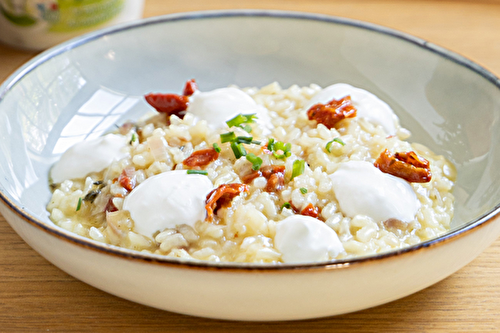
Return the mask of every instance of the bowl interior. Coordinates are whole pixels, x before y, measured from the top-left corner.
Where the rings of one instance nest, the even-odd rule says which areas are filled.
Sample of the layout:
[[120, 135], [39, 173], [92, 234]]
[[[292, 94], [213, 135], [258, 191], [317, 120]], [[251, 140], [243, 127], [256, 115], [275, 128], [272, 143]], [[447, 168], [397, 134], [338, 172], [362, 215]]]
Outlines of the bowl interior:
[[262, 86], [277, 80], [283, 87], [316, 83], [322, 86], [344, 82], [369, 90], [391, 105], [400, 118], [401, 124], [412, 132], [411, 141], [419, 142], [444, 155], [457, 166], [458, 177], [454, 193], [456, 197], [456, 211], [452, 226], [456, 229], [493, 210], [500, 201], [500, 175], [496, 167], [500, 161], [499, 137], [500, 85], [495, 78], [477, 66], [460, 57], [427, 45], [423, 41], [381, 28], [349, 21], [304, 14], [234, 13], [194, 14], [147, 20], [139, 24], [93, 34], [84, 39], [52, 49], [35, 59], [7, 81], [0, 91], [0, 148], [2, 155], [0, 162], [0, 189], [3, 195], [33, 217], [51, 225], [45, 208], [51, 196], [47, 181], [49, 168], [66, 148], [84, 139], [99, 136], [128, 119], [135, 119], [150, 110], [142, 97], [145, 93], [165, 91], [179, 92], [187, 79], [195, 78], [203, 91], [235, 84], [242, 87]]

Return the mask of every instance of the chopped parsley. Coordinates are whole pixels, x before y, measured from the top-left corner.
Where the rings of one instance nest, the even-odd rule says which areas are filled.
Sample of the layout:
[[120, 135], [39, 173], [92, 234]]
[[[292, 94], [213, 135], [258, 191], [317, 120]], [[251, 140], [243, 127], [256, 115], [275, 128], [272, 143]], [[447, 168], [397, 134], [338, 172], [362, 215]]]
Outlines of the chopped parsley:
[[250, 153], [246, 155], [246, 159], [250, 162], [252, 163], [252, 169], [256, 171], [257, 170], [259, 169], [263, 162], [263, 160], [259, 157], [252, 153]]
[[80, 197], [78, 201], [77, 208], [76, 206], [76, 211], [79, 211], [81, 208], [82, 202], [82, 198]]
[[195, 174], [204, 175], [208, 175], [208, 171], [204, 170], [187, 170], [187, 174]]
[[302, 187], [301, 189], [300, 187], [300, 192], [303, 194], [305, 194], [309, 191], [307, 189]]
[[213, 149], [218, 153], [222, 152], [221, 151], [221, 148], [219, 147], [217, 143], [213, 143]]
[[248, 124], [251, 123], [255, 123], [255, 119], [257, 119], [256, 114], [248, 114], [246, 115], [240, 114], [235, 117], [225, 122], [229, 126], [229, 128], [233, 127], [239, 127], [250, 133], [252, 129], [251, 128]]
[[293, 164], [292, 170], [292, 174], [291, 179], [292, 180], [296, 177], [300, 175], [304, 172], [305, 168], [305, 161], [303, 160], [295, 160]]
[[330, 153], [331, 151], [331, 147], [334, 141], [335, 142], [336, 142], [342, 145], [343, 146], [345, 146], [345, 144], [340, 138], [336, 138], [331, 141], [330, 141], [326, 144], [325, 149]]

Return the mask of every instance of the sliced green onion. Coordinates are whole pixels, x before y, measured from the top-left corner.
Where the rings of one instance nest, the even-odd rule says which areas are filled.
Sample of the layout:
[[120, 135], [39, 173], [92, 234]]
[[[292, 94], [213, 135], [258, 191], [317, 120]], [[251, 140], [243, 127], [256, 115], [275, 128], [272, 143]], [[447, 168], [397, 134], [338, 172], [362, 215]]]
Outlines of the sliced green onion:
[[79, 211], [81, 208], [82, 202], [82, 198], [80, 197], [78, 201], [77, 208], [76, 206], [76, 211]]
[[[277, 142], [273, 144], [273, 155], [274, 157], [279, 159], [283, 159], [290, 156], [291, 154], [291, 143], [286, 143], [286, 144], [280, 141]], [[278, 154], [278, 151], [282, 151], [283, 152], [282, 154]]]
[[292, 180], [296, 177], [300, 175], [304, 172], [305, 168], [305, 161], [303, 160], [295, 160], [293, 164], [292, 170], [292, 174], [291, 179]]
[[230, 132], [228, 133], [220, 134], [221, 143], [231, 142], [235, 140], [236, 138], [236, 136], [234, 132]]
[[259, 141], [255, 141], [254, 142], [253, 137], [242, 136], [238, 136], [234, 141], [238, 143], [242, 143], [249, 144], [251, 143], [260, 145], [262, 143]]
[[263, 160], [259, 157], [252, 153], [250, 153], [246, 155], [246, 159], [250, 162], [252, 163], [252, 169], [254, 170], [258, 170], [262, 164], [263, 162]]
[[219, 147], [217, 143], [213, 143], [213, 147], [216, 152], [219, 153], [221, 152], [221, 148]]
[[137, 140], [137, 136], [136, 133], [133, 133], [131, 139], [129, 143], [131, 144]]
[[254, 123], [256, 118], [256, 114], [248, 114], [246, 115], [240, 114], [235, 117], [227, 121], [226, 122], [226, 123], [230, 128], [234, 126], [244, 128], [240, 125], [250, 123]]
[[237, 159], [241, 158], [243, 156], [247, 155], [247, 153], [245, 149], [241, 143], [237, 144], [235, 141], [231, 142], [231, 147], [236, 158]]
[[244, 124], [239, 126], [240, 127], [247, 132], [250, 133], [252, 132], [252, 130], [251, 126], [247, 124]]
[[289, 208], [291, 208], [291, 204], [289, 202], [285, 202], [281, 207], [281, 211], [282, 210], [285, 208], [291, 209]]
[[275, 150], [274, 149], [274, 144], [275, 140], [272, 138], [271, 137], [268, 141], [267, 145], [267, 149], [271, 151]]
[[208, 171], [204, 170], [187, 170], [187, 174], [195, 174], [204, 175], [208, 175]]
[[333, 142], [336, 142], [342, 145], [343, 146], [345, 146], [345, 144], [340, 138], [336, 138], [331, 141], [330, 141], [326, 144], [325, 148], [330, 154], [331, 150], [331, 146]]
[[300, 188], [300, 192], [303, 194], [305, 194], [309, 191], [305, 188]]

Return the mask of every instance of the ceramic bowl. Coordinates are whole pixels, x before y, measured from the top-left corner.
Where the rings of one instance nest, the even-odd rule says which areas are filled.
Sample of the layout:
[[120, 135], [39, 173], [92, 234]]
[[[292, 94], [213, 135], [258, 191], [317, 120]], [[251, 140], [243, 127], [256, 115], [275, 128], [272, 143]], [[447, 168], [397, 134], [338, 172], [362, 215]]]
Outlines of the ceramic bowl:
[[[400, 298], [432, 285], [466, 265], [497, 238], [500, 233], [498, 214], [500, 199], [500, 144], [500, 84], [497, 78], [469, 60], [417, 38], [379, 26], [345, 19], [304, 13], [265, 11], [224, 11], [180, 14], [153, 18], [96, 32], [68, 42], [42, 53], [14, 73], [0, 88], [0, 185], [1, 211], [12, 227], [30, 246], [58, 267], [84, 282], [115, 295], [161, 309], [199, 316], [238, 320], [287, 320], [320, 317], [360, 310]], [[424, 144], [453, 162], [459, 170], [455, 193], [456, 209], [451, 230], [444, 236], [397, 251], [358, 259], [296, 265], [269, 266], [189, 262], [122, 249], [83, 238], [55, 226], [49, 219], [45, 207], [49, 200], [48, 171], [63, 151], [76, 142], [101, 135], [116, 123], [138, 118], [149, 109], [141, 96], [152, 91], [177, 91], [181, 83], [193, 77], [207, 90], [234, 84], [241, 86], [262, 86], [277, 80], [283, 86], [317, 84], [324, 86], [338, 82], [345, 82], [371, 91], [391, 105], [405, 127], [413, 132], [412, 140]]]

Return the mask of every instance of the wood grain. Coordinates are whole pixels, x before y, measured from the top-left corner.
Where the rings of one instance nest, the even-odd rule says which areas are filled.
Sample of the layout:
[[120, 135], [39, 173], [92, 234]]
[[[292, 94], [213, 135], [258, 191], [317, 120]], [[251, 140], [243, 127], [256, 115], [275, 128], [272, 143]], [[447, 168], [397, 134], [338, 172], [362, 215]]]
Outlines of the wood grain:
[[[443, 281], [421, 292], [388, 304], [356, 313], [322, 319], [294, 322], [252, 323], [229, 322], [190, 317], [162, 311], [140, 305], [106, 294], [71, 277], [48, 262], [31, 249], [10, 227], [0, 215], [0, 332], [156, 332], [175, 331], [192, 332], [196, 331], [217, 332], [324, 332], [328, 331], [345, 332], [461, 332], [500, 331], [500, 239], [470, 264]], [[457, 52], [475, 61], [498, 75], [500, 71], [500, 1], [384, 1], [352, 0], [348, 1], [306, 0], [202, 1], [147, 0], [144, 15], [151, 16], [186, 11], [240, 8], [278, 9], [313, 12], [346, 17], [376, 23], [412, 34]], [[0, 82], [31, 57], [36, 53], [20, 51], [0, 45]]]

